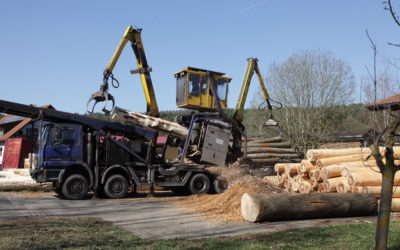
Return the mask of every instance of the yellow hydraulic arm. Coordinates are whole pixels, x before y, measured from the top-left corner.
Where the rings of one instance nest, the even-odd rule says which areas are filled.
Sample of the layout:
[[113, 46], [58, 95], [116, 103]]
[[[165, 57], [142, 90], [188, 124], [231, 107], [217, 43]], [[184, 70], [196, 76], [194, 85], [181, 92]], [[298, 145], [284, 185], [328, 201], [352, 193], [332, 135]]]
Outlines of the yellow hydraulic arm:
[[[159, 112], [154, 90], [150, 74], [152, 69], [148, 65], [141, 37], [141, 29], [136, 29], [131, 26], [128, 26], [109, 63], [104, 72], [103, 81], [99, 91], [95, 92], [91, 97], [88, 102], [95, 101], [92, 111], [93, 112], [95, 105], [99, 102], [108, 101], [112, 101], [114, 107], [114, 99], [112, 95], [108, 93], [108, 82], [111, 77], [111, 83], [114, 87], [118, 87], [119, 85], [118, 81], [113, 76], [112, 72], [126, 44], [130, 41], [136, 58], [138, 69], [130, 71], [133, 74], [138, 73], [140, 76], [146, 100], [147, 114], [154, 117], [159, 117]], [[106, 109], [107, 102], [103, 109], [106, 114], [111, 111]]]
[[254, 73], [255, 72], [258, 78], [263, 96], [268, 106], [269, 111], [271, 112], [272, 108], [270, 101], [269, 95], [266, 88], [258, 66], [258, 59], [256, 58], [248, 58], [248, 63], [244, 77], [239, 96], [234, 112], [233, 118], [238, 121], [241, 122], [243, 121], [243, 112], [248, 92], [252, 77]]

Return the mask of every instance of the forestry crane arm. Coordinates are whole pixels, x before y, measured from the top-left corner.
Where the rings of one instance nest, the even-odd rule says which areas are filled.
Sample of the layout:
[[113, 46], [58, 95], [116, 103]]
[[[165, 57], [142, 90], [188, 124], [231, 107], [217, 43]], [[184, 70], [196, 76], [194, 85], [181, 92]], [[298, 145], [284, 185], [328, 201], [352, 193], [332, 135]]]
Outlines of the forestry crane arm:
[[[92, 94], [87, 104], [89, 109], [89, 103], [94, 100], [95, 102], [93, 105], [92, 110], [87, 109], [89, 113], [93, 113], [96, 104], [100, 102], [106, 102], [102, 111], [108, 114], [114, 106], [115, 102], [114, 97], [108, 92], [109, 84], [109, 79], [111, 79], [111, 85], [116, 88], [119, 88], [119, 83], [113, 76], [112, 72], [126, 44], [130, 41], [136, 58], [138, 69], [134, 70], [131, 70], [131, 74], [139, 73], [146, 99], [147, 109], [147, 114], [154, 117], [159, 117], [159, 112], [154, 90], [150, 74], [152, 70], [148, 65], [141, 37], [141, 29], [136, 29], [131, 26], [128, 26], [120, 42], [103, 74], [103, 83], [100, 87], [100, 90]], [[111, 109], [107, 109], [107, 102], [112, 101], [112, 105]]]
[[261, 74], [258, 65], [258, 58], [248, 58], [248, 63], [243, 81], [240, 92], [239, 96], [234, 112], [233, 117], [236, 121], [241, 122], [243, 121], [243, 114], [245, 103], [247, 98], [248, 92], [252, 77], [255, 71], [258, 78], [263, 96], [266, 104], [269, 111], [269, 116], [267, 121], [265, 125], [269, 126], [273, 126], [278, 125], [277, 122], [272, 119], [272, 107], [269, 95], [266, 88]]

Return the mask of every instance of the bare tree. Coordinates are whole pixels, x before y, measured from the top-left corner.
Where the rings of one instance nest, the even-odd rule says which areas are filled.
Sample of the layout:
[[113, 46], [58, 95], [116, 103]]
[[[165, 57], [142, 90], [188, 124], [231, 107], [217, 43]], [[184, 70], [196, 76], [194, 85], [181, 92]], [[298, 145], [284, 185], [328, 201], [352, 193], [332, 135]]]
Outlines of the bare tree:
[[279, 110], [275, 113], [276, 118], [284, 129], [288, 138], [292, 144], [304, 152], [309, 148], [314, 148], [319, 146], [322, 141], [325, 141], [337, 132], [337, 106], [349, 103], [351, 99], [355, 83], [353, 74], [350, 66], [342, 60], [335, 58], [331, 53], [317, 50], [294, 53], [291, 57], [281, 64], [275, 62], [270, 65], [266, 79], [272, 97], [283, 104], [283, 108]]
[[[400, 123], [400, 116], [397, 116], [380, 134], [372, 147], [373, 155], [374, 156], [382, 174], [382, 184], [380, 201], [378, 218], [376, 232], [376, 249], [386, 249], [387, 245], [389, 227], [392, 201], [392, 195], [394, 183], [394, 177], [397, 171], [400, 170], [400, 166], [395, 165], [395, 160], [399, 160], [395, 157], [393, 148], [395, 141], [395, 137], [399, 136], [398, 130]], [[383, 137], [385, 137], [384, 148], [383, 150], [379, 147]], [[385, 158], [385, 161], [382, 159]]]
[[[372, 84], [365, 84], [363, 87], [364, 96], [365, 96], [364, 102], [367, 104], [374, 104], [377, 100], [381, 100], [393, 95], [399, 92], [400, 88], [396, 84], [398, 80], [397, 80], [389, 70], [389, 65], [385, 65], [384, 70], [380, 73], [378, 75], [377, 81], [375, 86]], [[381, 110], [378, 112], [371, 112], [369, 116], [370, 116], [370, 123], [371, 128], [377, 131], [381, 131], [390, 124], [393, 119], [390, 110]], [[376, 93], [376, 100], [374, 97], [374, 93]]]
[[[389, 11], [391, 16], [396, 24], [399, 26], [400, 26], [400, 19], [398, 15], [392, 2], [392, 0], [386, 0], [388, 1], [383, 1], [384, 6], [385, 5], [384, 9]], [[400, 47], [400, 44], [396, 43], [391, 43], [389, 42], [388, 44], [393, 46]]]
[[[366, 33], [367, 37], [370, 43], [370, 46], [373, 52], [373, 66], [371, 71], [367, 66], [366, 68], [370, 79], [364, 82], [372, 82], [372, 84], [368, 84], [364, 85], [365, 101], [368, 105], [374, 103], [378, 100], [384, 99], [396, 93], [400, 90], [398, 83], [398, 79], [394, 77], [391, 71], [392, 67], [396, 68], [396, 65], [387, 58], [383, 57], [384, 61], [382, 62], [378, 56], [378, 52], [377, 43], [373, 41], [373, 40], [367, 30]], [[389, 125], [393, 117], [390, 116], [390, 110], [380, 110], [380, 112], [372, 112], [371, 114], [372, 128], [376, 131], [381, 131]], [[379, 71], [378, 67], [384, 69]]]
[[[378, 218], [375, 238], [376, 244], [375, 249], [387, 249], [387, 244], [391, 211], [392, 199], [392, 195], [394, 183], [394, 178], [397, 171], [400, 170], [400, 166], [395, 165], [395, 160], [396, 160], [393, 148], [396, 137], [400, 136], [398, 129], [400, 125], [400, 116], [391, 114], [393, 118], [389, 124], [382, 131], [376, 139], [372, 147], [372, 151], [382, 175], [382, 184], [380, 201]], [[399, 18], [394, 9], [391, 0], [384, 1], [385, 7], [390, 13], [396, 24], [400, 26]], [[379, 144], [384, 141], [383, 152], [381, 149]], [[377, 85], [375, 81], [374, 88], [377, 93]], [[368, 35], [371, 44], [374, 44], [371, 38]], [[376, 46], [374, 52], [374, 58], [376, 58]], [[398, 46], [397, 44], [389, 43], [391, 45]], [[374, 65], [376, 65], [376, 61], [374, 59]], [[374, 100], [376, 103], [376, 94]], [[388, 107], [389, 112], [392, 110]], [[375, 76], [376, 74], [376, 66], [375, 69]], [[382, 159], [385, 158], [385, 161]]]

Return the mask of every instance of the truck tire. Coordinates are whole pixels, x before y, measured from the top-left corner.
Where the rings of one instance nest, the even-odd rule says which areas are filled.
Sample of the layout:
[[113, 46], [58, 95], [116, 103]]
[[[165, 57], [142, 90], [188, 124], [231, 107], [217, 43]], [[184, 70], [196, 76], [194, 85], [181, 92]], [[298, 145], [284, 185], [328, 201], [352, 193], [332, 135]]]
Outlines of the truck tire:
[[216, 178], [213, 183], [213, 186], [216, 194], [220, 194], [224, 192], [225, 192], [228, 187], [228, 182], [225, 180], [224, 179], [220, 179]]
[[104, 191], [106, 195], [108, 198], [117, 199], [125, 197], [127, 193], [128, 189], [128, 183], [126, 179], [126, 178], [121, 175], [117, 174], [113, 175], [111, 175], [107, 180], [104, 186]]
[[204, 174], [200, 173], [196, 173], [198, 174], [193, 175], [189, 183], [188, 189], [191, 194], [205, 194], [209, 192], [210, 188], [210, 181], [209, 177]]
[[88, 193], [88, 183], [85, 177], [80, 174], [74, 174], [70, 176], [69, 176], [64, 182], [62, 186], [62, 195], [67, 199], [74, 200], [78, 200], [82, 199], [86, 197]]

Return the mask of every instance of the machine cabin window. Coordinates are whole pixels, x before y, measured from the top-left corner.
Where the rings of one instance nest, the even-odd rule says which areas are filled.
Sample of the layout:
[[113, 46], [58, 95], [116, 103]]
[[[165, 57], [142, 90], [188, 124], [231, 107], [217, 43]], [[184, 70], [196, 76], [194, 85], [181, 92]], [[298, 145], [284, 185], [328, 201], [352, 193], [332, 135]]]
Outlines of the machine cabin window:
[[207, 77], [202, 77], [201, 80], [201, 94], [203, 94], [203, 95], [207, 93]]
[[217, 91], [218, 97], [219, 97], [221, 101], [225, 101], [227, 97], [227, 81], [224, 79], [217, 79]]
[[190, 74], [189, 77], [189, 95], [192, 96], [199, 96], [200, 92], [200, 76], [195, 74]]

